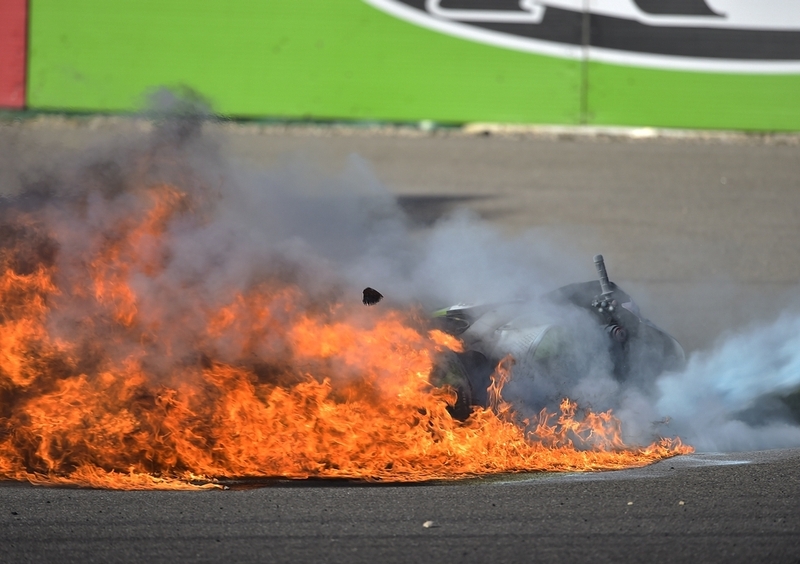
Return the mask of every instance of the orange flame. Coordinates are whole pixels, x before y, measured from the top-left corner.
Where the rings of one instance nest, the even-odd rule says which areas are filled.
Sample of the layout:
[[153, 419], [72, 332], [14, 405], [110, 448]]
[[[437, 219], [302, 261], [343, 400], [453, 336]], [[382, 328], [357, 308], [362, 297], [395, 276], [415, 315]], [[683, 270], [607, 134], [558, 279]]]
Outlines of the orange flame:
[[[380, 481], [412, 481], [462, 478], [505, 472], [602, 470], [644, 465], [691, 449], [667, 438], [645, 448], [628, 448], [622, 443], [619, 422], [609, 413], [578, 415], [577, 405], [564, 399], [560, 416], [543, 411], [535, 421], [520, 421], [500, 395], [514, 359], [503, 359], [492, 378], [490, 408], [476, 408], [465, 422], [453, 419], [447, 409], [457, 401], [454, 389], [434, 387], [429, 378], [439, 354], [464, 348], [455, 337], [427, 328], [417, 312], [349, 309], [335, 300], [312, 299], [295, 283], [277, 277], [260, 280], [217, 307], [195, 287], [178, 288], [188, 308], [170, 310], [174, 288], [158, 288], [165, 295], [153, 300], [141, 280], [157, 284], [170, 260], [171, 224], [191, 208], [188, 196], [171, 185], [157, 185], [143, 192], [145, 204], [122, 221], [91, 235], [91, 240], [74, 248], [33, 214], [20, 212], [3, 220], [16, 235], [0, 248], [0, 478], [44, 484], [66, 484], [123, 489], [215, 487], [218, 479], [241, 477], [341, 477]], [[23, 243], [32, 240], [50, 241], [60, 256], [56, 260], [47, 251], [26, 253]]]

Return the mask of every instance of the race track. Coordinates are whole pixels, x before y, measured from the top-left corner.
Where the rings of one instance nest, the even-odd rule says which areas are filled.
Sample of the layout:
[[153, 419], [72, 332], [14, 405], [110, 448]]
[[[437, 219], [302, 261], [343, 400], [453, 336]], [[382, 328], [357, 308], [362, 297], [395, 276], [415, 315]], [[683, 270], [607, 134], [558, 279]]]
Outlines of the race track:
[[115, 492], [0, 485], [0, 559], [4, 562], [387, 562], [755, 562], [796, 563], [800, 555], [800, 480], [800, 450], [723, 455], [695, 455], [668, 460], [643, 469], [588, 475], [536, 475], [436, 485], [382, 486], [319, 482], [273, 485], [256, 489], [202, 492]]
[[[647, 468], [600, 474], [507, 476], [458, 483], [392, 486], [330, 482], [235, 484], [227, 491], [185, 492], [117, 492], [35, 487], [12, 483], [0, 484], [0, 562], [219, 562], [537, 562], [800, 562], [800, 449], [724, 454], [704, 453], [667, 460]], [[630, 139], [626, 137], [569, 135], [468, 135], [456, 132], [377, 131], [225, 125], [208, 128], [224, 154], [254, 167], [271, 168], [290, 161], [314, 168], [317, 175], [338, 174], [350, 154], [357, 154], [373, 176], [394, 194], [420, 230], [462, 205], [510, 236], [534, 228], [579, 268], [584, 256], [587, 280], [593, 276], [591, 256], [603, 252], [612, 278], [637, 297], [643, 310], [692, 351], [707, 349], [722, 335], [777, 316], [800, 306], [800, 142], [795, 138], [767, 139], [742, 137]], [[140, 125], [116, 121], [54, 121], [0, 124], [0, 146], [5, 147], [0, 176], [6, 191], [15, 190], [9, 159], [41, 158], [51, 148], [77, 156], [113, 140], [145, 136]]]

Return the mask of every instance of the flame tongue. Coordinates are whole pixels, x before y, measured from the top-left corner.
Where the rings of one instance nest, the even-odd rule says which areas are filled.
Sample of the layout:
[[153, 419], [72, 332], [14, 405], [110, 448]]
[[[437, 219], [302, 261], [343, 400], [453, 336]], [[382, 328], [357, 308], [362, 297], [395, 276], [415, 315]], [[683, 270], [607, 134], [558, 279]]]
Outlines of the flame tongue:
[[188, 196], [170, 185], [157, 185], [138, 195], [138, 207], [121, 221], [88, 227], [84, 237], [58, 230], [60, 215], [48, 227], [42, 223], [45, 213], [6, 213], [0, 228], [16, 236], [5, 239], [0, 257], [0, 478], [117, 488], [182, 488], [211, 484], [219, 477], [339, 477], [399, 481], [460, 478], [502, 472], [611, 469], [644, 464], [688, 450], [677, 442], [664, 441], [646, 448], [626, 449], [621, 441], [618, 422], [608, 413], [576, 417], [577, 406], [565, 401], [560, 416], [543, 412], [536, 421], [521, 422], [499, 395], [510, 361], [501, 362], [493, 379], [491, 408], [475, 410], [465, 423], [453, 419], [447, 409], [457, 400], [454, 389], [433, 387], [428, 379], [438, 355], [447, 349], [459, 352], [461, 344], [450, 335], [425, 329], [415, 312], [350, 310], [333, 300], [313, 299], [286, 277], [268, 277], [228, 295], [225, 304], [207, 294], [204, 285], [172, 280], [165, 274], [175, 253], [174, 224], [192, 209]]

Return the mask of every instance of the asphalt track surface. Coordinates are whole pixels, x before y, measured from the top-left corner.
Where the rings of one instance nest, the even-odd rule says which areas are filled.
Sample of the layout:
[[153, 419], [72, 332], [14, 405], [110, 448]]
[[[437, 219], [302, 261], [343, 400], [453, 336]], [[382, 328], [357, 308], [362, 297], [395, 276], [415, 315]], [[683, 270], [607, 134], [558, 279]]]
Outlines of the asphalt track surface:
[[[671, 459], [643, 469], [594, 474], [506, 476], [456, 483], [403, 486], [377, 486], [339, 482], [263, 483], [205, 492], [119, 492], [37, 487], [13, 483], [0, 484], [0, 562], [299, 562], [540, 562], [800, 562], [800, 449], [726, 454], [705, 453]], [[348, 154], [360, 154], [422, 229], [461, 204], [510, 234], [534, 227], [580, 256], [604, 252], [613, 278], [639, 299], [644, 310], [692, 350], [710, 346], [719, 335], [797, 308], [800, 254], [800, 146], [795, 139], [632, 139], [565, 135], [476, 136], [453, 133], [376, 132], [226, 126], [214, 129], [226, 154], [267, 167], [294, 157], [313, 163], [324, 173], [337, 170]], [[116, 137], [140, 135], [139, 127], [116, 122], [42, 122], [0, 125], [0, 145], [16, 158], [46, 152], [51, 147], [83, 153]]]
[[242, 490], [199, 492], [118, 492], [46, 488], [23, 485], [0, 485], [0, 560], [7, 562], [413, 562], [800, 562], [800, 450], [723, 455], [694, 455], [668, 460], [643, 469], [587, 475], [530, 475], [450, 484], [384, 487], [320, 482]]

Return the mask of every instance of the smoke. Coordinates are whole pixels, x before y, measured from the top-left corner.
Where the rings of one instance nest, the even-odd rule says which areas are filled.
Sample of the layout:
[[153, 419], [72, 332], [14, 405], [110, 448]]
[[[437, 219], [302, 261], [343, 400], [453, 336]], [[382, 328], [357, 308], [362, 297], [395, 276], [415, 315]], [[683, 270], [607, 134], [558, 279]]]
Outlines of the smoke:
[[[319, 173], [308, 162], [296, 161], [268, 171], [223, 159], [213, 135], [202, 133], [207, 117], [195, 103], [175, 109], [169, 97], [159, 103], [168, 110], [154, 115], [157, 125], [150, 133], [92, 148], [87, 154], [48, 151], [46, 157], [31, 162], [31, 145], [17, 144], [6, 153], [2, 192], [12, 194], [1, 203], [3, 217], [34, 211], [47, 225], [46, 231], [31, 225], [22, 235], [33, 243], [24, 249], [40, 261], [55, 260], [63, 278], [83, 281], [84, 259], [97, 244], [111, 246], [130, 218], [148, 215], [148, 187], [173, 184], [189, 195], [163, 230], [168, 242], [158, 245], [141, 236], [141, 253], [154, 272], [107, 273], [129, 276], [138, 297], [137, 315], [153, 332], [144, 363], [156, 374], [167, 374], [182, 363], [197, 362], [197, 327], [207, 323], [202, 309], [220, 308], [251, 287], [277, 277], [298, 284], [307, 295], [307, 309], [335, 300], [357, 310], [362, 287], [376, 287], [394, 307], [422, 306], [431, 309], [459, 303], [515, 302], [515, 318], [541, 324], [565, 324], [573, 330], [576, 352], [568, 370], [555, 377], [525, 377], [520, 368], [505, 392], [527, 416], [567, 396], [596, 410], [613, 409], [622, 420], [627, 438], [645, 443], [656, 435], [676, 435], [701, 450], [736, 450], [800, 445], [800, 430], [783, 398], [800, 388], [800, 317], [783, 316], [772, 324], [725, 338], [710, 351], [692, 354], [684, 371], [650, 376], [644, 356], [625, 381], [615, 376], [604, 334], [584, 311], [537, 301], [538, 297], [566, 283], [591, 279], [592, 269], [564, 243], [553, 240], [536, 229], [510, 238], [464, 209], [444, 217], [431, 228], [416, 228], [363, 160], [353, 155], [339, 176]], [[55, 335], [72, 335], [79, 324], [100, 323], [86, 300], [76, 299], [49, 322]], [[224, 359], [242, 355], [243, 344], [218, 340], [213, 344]], [[122, 360], [134, 345], [119, 340], [114, 354]], [[99, 244], [94, 234], [106, 234]], [[277, 344], [264, 343], [261, 352]]]
[[[562, 284], [588, 279], [594, 273], [586, 257], [578, 257], [567, 245], [549, 239], [543, 232], [532, 230], [510, 239], [464, 208], [442, 218], [430, 229], [415, 231], [362, 161], [354, 158], [348, 170], [349, 186], [339, 180], [332, 201], [323, 198], [325, 210], [335, 210], [322, 240], [307, 231], [296, 235], [321, 254], [335, 259], [335, 268], [351, 289], [372, 285], [397, 303], [421, 302], [429, 309], [461, 303], [495, 303], [517, 301], [513, 318], [527, 320], [532, 324], [553, 323], [569, 326], [576, 335], [576, 346], [581, 350], [567, 372], [556, 377], [525, 377], [522, 372], [506, 386], [505, 394], [525, 416], [531, 416], [544, 406], [552, 410], [561, 398], [569, 397], [594, 410], [613, 409], [622, 420], [626, 439], [644, 444], [659, 436], [678, 436], [702, 451], [728, 451], [800, 446], [800, 426], [784, 398], [800, 389], [800, 318], [789, 315], [739, 334], [727, 335], [710, 350], [691, 354], [684, 371], [653, 375], [646, 353], [636, 360], [624, 382], [614, 376], [612, 362], [607, 351], [607, 338], [587, 313], [535, 300]], [[373, 200], [368, 212], [352, 218], [356, 197], [363, 198], [367, 193]], [[281, 209], [300, 209], [313, 216], [309, 201], [293, 201]], [[344, 246], [336, 252], [325, 250], [334, 241]], [[274, 185], [292, 185], [281, 180]]]
[[687, 437], [693, 437], [698, 449], [719, 451], [787, 447], [800, 445], [800, 427], [792, 420], [788, 405], [779, 398], [800, 390], [800, 317], [785, 315], [769, 325], [757, 327], [736, 335], [727, 336], [710, 352], [701, 352], [692, 356], [685, 371], [663, 377], [658, 381], [659, 393], [656, 406], [661, 413], [668, 414], [674, 419], [673, 428]]

